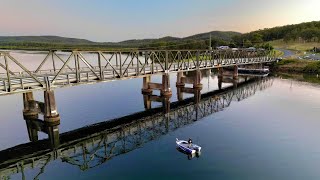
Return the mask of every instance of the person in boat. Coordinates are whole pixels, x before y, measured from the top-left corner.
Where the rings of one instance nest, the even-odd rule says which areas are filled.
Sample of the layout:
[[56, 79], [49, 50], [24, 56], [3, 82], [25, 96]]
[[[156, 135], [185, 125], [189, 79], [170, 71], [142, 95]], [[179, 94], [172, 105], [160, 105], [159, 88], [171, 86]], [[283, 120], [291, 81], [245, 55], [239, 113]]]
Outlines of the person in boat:
[[188, 141], [188, 146], [191, 147], [192, 145], [192, 139], [190, 137]]

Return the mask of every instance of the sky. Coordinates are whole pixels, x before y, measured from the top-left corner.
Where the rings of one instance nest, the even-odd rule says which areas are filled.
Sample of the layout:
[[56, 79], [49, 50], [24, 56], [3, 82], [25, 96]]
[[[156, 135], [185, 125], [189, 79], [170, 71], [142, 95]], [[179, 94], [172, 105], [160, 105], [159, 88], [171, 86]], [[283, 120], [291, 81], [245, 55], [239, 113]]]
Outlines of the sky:
[[249, 32], [255, 30], [290, 24], [320, 20], [320, 0], [0, 0], [1, 5], [0, 16], [0, 36], [41, 35], [55, 35], [67, 37], [81, 38], [99, 42], [116, 42], [131, 39], [158, 38], [166, 36], [184, 37], [199, 33], [207, 32], [215, 30], [228, 31]]

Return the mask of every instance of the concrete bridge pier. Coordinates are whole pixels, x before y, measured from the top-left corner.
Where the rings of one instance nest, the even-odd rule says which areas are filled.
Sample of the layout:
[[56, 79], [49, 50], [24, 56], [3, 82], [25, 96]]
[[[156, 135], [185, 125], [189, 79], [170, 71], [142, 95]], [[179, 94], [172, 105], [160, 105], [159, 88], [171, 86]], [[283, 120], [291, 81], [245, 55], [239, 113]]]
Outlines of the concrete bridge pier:
[[[201, 93], [200, 93], [203, 87], [203, 86], [201, 83], [202, 75], [200, 70], [196, 70], [194, 76], [192, 77], [187, 77], [183, 75], [183, 72], [181, 72], [177, 73], [177, 81], [176, 85], [177, 89], [177, 97], [179, 101], [182, 101], [183, 99], [183, 93], [195, 94], [194, 95], [195, 101], [198, 101], [199, 98], [201, 98]], [[188, 87], [185, 87], [186, 84], [192, 84], [192, 88]]]
[[23, 115], [25, 119], [37, 119], [38, 117], [38, 105], [35, 101], [33, 96], [33, 92], [25, 92], [27, 93], [23, 93], [23, 103], [24, 107], [23, 111]]
[[166, 73], [162, 75], [162, 83], [152, 83], [151, 80], [151, 76], [147, 76], [143, 78], [143, 83], [142, 94], [147, 95], [151, 95], [153, 92], [153, 90], [160, 90], [160, 95], [166, 97], [170, 97], [172, 96], [172, 92], [170, 86], [170, 78], [169, 73]]
[[172, 96], [172, 92], [170, 86], [170, 78], [169, 73], [166, 73], [162, 75], [162, 87], [160, 91], [161, 95], [162, 96], [166, 97], [170, 97]]
[[144, 106], [145, 109], [147, 110], [151, 109], [151, 104], [150, 95], [146, 94], [143, 94]]
[[150, 76], [143, 77], [143, 81], [142, 94], [147, 95], [153, 94], [152, 93], [153, 91], [150, 87], [149, 89], [149, 84], [151, 81], [151, 76], [149, 75]]
[[38, 105], [35, 101], [33, 96], [33, 92], [26, 92], [28, 93], [23, 93], [23, 103], [24, 107], [23, 112], [23, 117], [26, 121], [26, 123], [29, 139], [31, 142], [35, 142], [38, 141], [38, 132], [33, 126], [33, 125], [32, 121], [37, 120], [39, 116], [38, 113]]
[[183, 93], [184, 87], [180, 88], [182, 87], [177, 87], [177, 97], [178, 101], [183, 101], [183, 95], [184, 91]]
[[[142, 91], [144, 102], [144, 106], [146, 110], [151, 109], [152, 105], [152, 102], [162, 102], [163, 108], [165, 113], [168, 113], [170, 110], [170, 99], [172, 95], [172, 92], [170, 86], [170, 78], [168, 73], [166, 73], [162, 75], [162, 83], [152, 83], [151, 80], [151, 76], [147, 76], [143, 78], [143, 86]], [[160, 96], [155, 95], [151, 94], [153, 93], [153, 90], [159, 90], [160, 92]]]
[[[54, 93], [53, 91], [44, 91], [44, 103], [42, 102], [35, 101], [32, 92], [23, 93], [23, 102], [24, 106], [23, 113], [23, 117], [26, 123], [29, 139], [32, 143], [38, 141], [38, 132], [43, 132], [48, 134], [49, 140], [49, 145], [53, 148], [58, 147], [60, 142], [59, 137], [59, 130], [58, 126], [60, 123], [60, 117], [57, 111], [55, 100]], [[44, 115], [44, 120], [39, 119], [39, 115], [40, 113]]]
[[183, 72], [178, 72], [177, 74], [177, 78], [176, 87], [179, 87], [177, 88], [181, 87], [185, 87], [185, 80], [186, 78], [183, 74]]
[[196, 73], [193, 85], [194, 90], [195, 89], [200, 89], [201, 90], [203, 86], [202, 86], [201, 82], [202, 76], [202, 74], [200, 70], [196, 70]]
[[224, 73], [224, 71], [223, 67], [218, 67], [218, 77], [222, 77]]
[[60, 115], [59, 115], [57, 110], [55, 98], [54, 93], [55, 92], [51, 90], [48, 90], [44, 91], [44, 121], [48, 124], [52, 125], [56, 125], [60, 124]]
[[218, 89], [221, 90], [222, 88], [222, 86], [223, 76], [219, 76], [218, 74]]
[[238, 67], [236, 64], [234, 67], [233, 75], [233, 79], [238, 79]]
[[177, 74], [177, 78], [176, 87], [179, 88], [184, 88], [185, 86], [185, 84], [192, 84], [194, 89], [195, 88], [202, 89], [201, 78], [202, 80], [202, 74], [200, 70], [197, 70], [192, 72], [195, 72], [194, 76], [190, 78], [191, 77], [187, 77], [183, 75], [183, 72], [178, 72]]
[[183, 99], [183, 92], [185, 85], [186, 78], [183, 74], [183, 72], [178, 72], [177, 75], [177, 80], [176, 84], [177, 90], [177, 97], [178, 101], [182, 101]]

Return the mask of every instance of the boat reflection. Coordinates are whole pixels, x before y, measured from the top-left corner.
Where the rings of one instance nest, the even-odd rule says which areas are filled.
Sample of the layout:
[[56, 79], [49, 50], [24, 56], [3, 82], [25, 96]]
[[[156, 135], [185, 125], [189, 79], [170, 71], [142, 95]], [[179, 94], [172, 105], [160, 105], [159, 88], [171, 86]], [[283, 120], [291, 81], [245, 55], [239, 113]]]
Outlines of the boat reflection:
[[189, 154], [191, 153], [186, 153], [186, 152], [177, 147], [176, 150], [177, 148], [177, 152], [178, 151], [186, 156], [187, 156], [188, 161], [189, 160], [192, 160], [194, 157], [199, 158], [201, 155], [201, 151], [196, 153], [193, 153]]

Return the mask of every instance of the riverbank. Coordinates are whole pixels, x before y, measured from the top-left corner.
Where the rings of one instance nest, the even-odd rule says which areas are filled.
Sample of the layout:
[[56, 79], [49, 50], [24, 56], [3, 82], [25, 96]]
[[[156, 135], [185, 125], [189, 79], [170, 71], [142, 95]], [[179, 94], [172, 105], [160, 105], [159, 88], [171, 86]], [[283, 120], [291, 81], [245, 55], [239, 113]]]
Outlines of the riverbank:
[[309, 51], [315, 47], [320, 47], [320, 43], [318, 42], [302, 42], [292, 41], [286, 42], [282, 40], [284, 39], [279, 39], [281, 40], [276, 40], [268, 42], [269, 43], [275, 48], [284, 49], [286, 49], [296, 51]]
[[320, 72], [320, 61], [305, 60], [291, 59], [285, 59], [281, 61], [275, 64], [275, 65], [272, 69], [273, 72], [278, 73], [300, 73], [315, 74], [319, 74]]
[[292, 73], [277, 73], [275, 74], [274, 75], [274, 76], [279, 77], [282, 79], [291, 79], [303, 82], [313, 83], [320, 84], [320, 77], [319, 75], [311, 74]]

